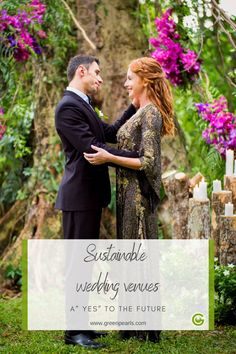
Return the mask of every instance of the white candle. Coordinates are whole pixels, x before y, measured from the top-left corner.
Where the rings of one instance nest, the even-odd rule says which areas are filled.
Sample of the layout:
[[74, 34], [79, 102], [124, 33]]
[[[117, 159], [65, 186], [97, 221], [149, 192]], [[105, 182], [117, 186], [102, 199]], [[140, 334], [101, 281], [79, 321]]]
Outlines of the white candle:
[[233, 171], [234, 157], [234, 151], [232, 150], [226, 150], [226, 176], [231, 176], [233, 175]]
[[214, 180], [213, 183], [213, 192], [220, 192], [222, 189], [221, 185], [221, 181], [219, 180]]
[[199, 187], [199, 195], [200, 199], [207, 199], [207, 184], [204, 179], [200, 182]]
[[203, 200], [207, 199], [207, 184], [204, 180], [204, 178], [200, 183], [200, 184], [195, 186], [193, 190], [193, 197], [194, 199]]
[[198, 189], [199, 189], [197, 185], [194, 187], [193, 193], [193, 197], [194, 199], [198, 199]]
[[233, 216], [233, 204], [229, 202], [230, 203], [225, 204], [225, 216]]

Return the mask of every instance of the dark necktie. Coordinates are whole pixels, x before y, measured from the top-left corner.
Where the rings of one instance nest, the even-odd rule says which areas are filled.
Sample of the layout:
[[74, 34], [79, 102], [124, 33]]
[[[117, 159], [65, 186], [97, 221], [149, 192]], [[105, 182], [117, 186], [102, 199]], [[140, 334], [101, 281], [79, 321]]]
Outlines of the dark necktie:
[[90, 97], [90, 96], [87, 95], [89, 104], [92, 106], [92, 101]]

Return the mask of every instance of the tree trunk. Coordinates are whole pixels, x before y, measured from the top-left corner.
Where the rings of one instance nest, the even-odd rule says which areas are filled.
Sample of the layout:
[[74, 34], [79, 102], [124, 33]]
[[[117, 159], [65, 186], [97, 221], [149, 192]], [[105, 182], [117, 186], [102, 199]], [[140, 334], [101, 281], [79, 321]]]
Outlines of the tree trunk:
[[234, 213], [236, 213], [236, 177], [234, 176], [226, 176], [225, 174], [224, 179], [224, 189], [230, 191], [232, 191], [232, 201], [234, 208]]
[[229, 217], [225, 216], [221, 216], [220, 238], [220, 242], [219, 240], [220, 246], [220, 260], [219, 258], [220, 264], [226, 265], [230, 263], [236, 265], [236, 215]]
[[163, 182], [167, 196], [168, 196], [169, 202], [172, 218], [172, 239], [187, 239], [188, 234], [187, 230], [188, 220], [189, 193], [189, 179], [185, 173], [174, 173], [167, 177], [168, 178], [163, 178]]
[[197, 200], [193, 198], [189, 199], [189, 208], [188, 229], [188, 238], [191, 239], [209, 239], [210, 237], [211, 222], [210, 221], [210, 203], [209, 199], [205, 200]]
[[231, 202], [232, 202], [232, 192], [230, 191], [222, 191], [220, 192], [213, 192], [212, 195], [212, 215], [211, 234], [211, 238], [214, 240], [215, 244], [215, 256], [219, 258], [219, 249], [220, 243], [219, 245], [220, 239], [220, 229], [221, 231], [220, 223], [221, 215], [224, 215], [225, 211], [225, 204]]
[[128, 105], [129, 101], [127, 93], [124, 86], [128, 66], [132, 59], [142, 56], [147, 45], [143, 36], [137, 20], [132, 13], [136, 10], [137, 2], [132, 0], [128, 1], [116, 0], [112, 1], [106, 0], [90, 0], [86, 1], [78, 0], [78, 19], [91, 40], [96, 45], [96, 50], [93, 50], [87, 42], [83, 40], [81, 32], [78, 32], [78, 37], [80, 44], [79, 49], [79, 53], [86, 54], [92, 54], [98, 57], [100, 61], [101, 73], [103, 79], [102, 92], [95, 99], [98, 103], [102, 103], [102, 108], [105, 114], [109, 117], [110, 121], [114, 120], [124, 109]]

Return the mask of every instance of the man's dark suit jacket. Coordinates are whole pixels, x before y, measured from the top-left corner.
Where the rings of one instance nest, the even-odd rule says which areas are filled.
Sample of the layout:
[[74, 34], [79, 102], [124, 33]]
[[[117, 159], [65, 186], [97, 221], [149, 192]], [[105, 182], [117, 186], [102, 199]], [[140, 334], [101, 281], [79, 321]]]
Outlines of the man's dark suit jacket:
[[111, 197], [109, 176], [107, 164], [99, 165], [91, 165], [83, 156], [83, 152], [94, 152], [91, 147], [92, 144], [105, 149], [111, 153], [119, 156], [130, 157], [139, 157], [138, 153], [119, 150], [105, 145], [105, 142], [116, 143], [116, 134], [118, 130], [124, 123], [129, 118], [136, 112], [135, 107], [130, 105], [121, 118], [112, 125], [107, 124], [100, 119], [90, 105], [76, 94], [70, 91], [65, 91], [64, 96], [57, 106], [55, 116], [55, 123], [57, 131], [61, 139], [66, 158], [65, 170], [63, 178], [60, 185], [55, 207], [64, 211], [75, 211], [92, 210], [104, 207], [108, 205]]

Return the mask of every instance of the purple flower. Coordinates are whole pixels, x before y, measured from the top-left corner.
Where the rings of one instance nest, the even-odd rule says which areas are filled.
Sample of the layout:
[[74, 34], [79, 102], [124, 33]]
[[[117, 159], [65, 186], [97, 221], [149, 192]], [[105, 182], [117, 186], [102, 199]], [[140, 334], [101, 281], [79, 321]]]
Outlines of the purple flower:
[[230, 139], [236, 139], [236, 127], [230, 131], [230, 136], [229, 134]]
[[166, 74], [166, 76], [171, 82], [175, 86], [184, 84], [187, 81], [194, 81], [197, 75], [201, 68], [200, 61], [197, 56], [195, 52], [191, 50], [186, 50], [179, 42], [180, 36], [176, 30], [176, 24], [171, 16], [172, 14], [172, 10], [170, 7], [162, 16], [161, 18], [156, 18], [155, 22], [158, 33], [158, 38], [150, 38], [149, 42], [150, 42], [156, 50], [150, 55], [157, 60], [161, 65]]
[[30, 2], [29, 6], [33, 8], [34, 9], [34, 13], [39, 16], [39, 15], [43, 15], [46, 10], [46, 5], [42, 4], [41, 2], [37, 0], [34, 0]]
[[7, 37], [11, 47], [15, 47], [17, 43], [14, 37], [13, 36], [9, 36]]
[[32, 38], [33, 42], [33, 45], [32, 46], [35, 53], [39, 55], [43, 52], [42, 51], [35, 38]]
[[205, 140], [207, 144], [210, 144], [211, 140], [210, 141], [209, 129], [205, 129], [202, 133], [202, 136], [204, 140]]
[[209, 104], [197, 103], [195, 105], [200, 113], [204, 112], [205, 110], [206, 105], [207, 105]]
[[193, 75], [198, 73], [200, 70], [200, 63], [197, 57], [197, 54], [193, 51], [188, 49], [186, 53], [183, 52], [181, 55], [181, 60], [183, 64], [185, 70]]
[[[38, 25], [43, 22], [43, 15], [46, 10], [46, 5], [39, 0], [31, 0], [27, 6], [27, 11], [20, 9], [18, 11], [15, 15], [9, 15], [7, 11], [5, 10], [0, 11], [0, 31], [2, 34], [3, 38], [2, 42], [7, 46], [14, 47], [14, 58], [18, 61], [27, 61], [31, 54], [30, 47], [36, 54], [40, 55], [42, 51], [40, 46], [37, 42], [36, 36], [42, 39], [46, 37], [46, 33], [38, 28]], [[35, 29], [35, 25], [37, 26]]]
[[28, 51], [25, 47], [24, 44], [23, 44], [19, 42], [17, 48], [15, 48], [14, 53], [14, 58], [18, 61], [24, 61], [28, 60], [28, 59], [30, 55]]
[[210, 103], [196, 103], [195, 105], [200, 115], [204, 120], [208, 121], [209, 127], [202, 132], [202, 136], [206, 143], [214, 145], [217, 150], [224, 158], [226, 153], [226, 149], [236, 149], [236, 116], [232, 113], [228, 111], [228, 106], [226, 98], [223, 96], [221, 96], [217, 99]]

